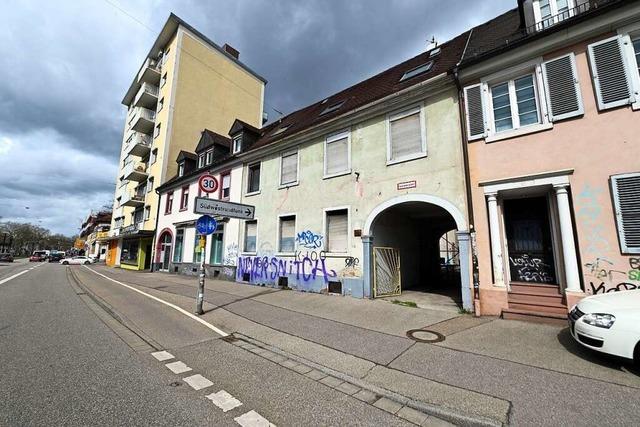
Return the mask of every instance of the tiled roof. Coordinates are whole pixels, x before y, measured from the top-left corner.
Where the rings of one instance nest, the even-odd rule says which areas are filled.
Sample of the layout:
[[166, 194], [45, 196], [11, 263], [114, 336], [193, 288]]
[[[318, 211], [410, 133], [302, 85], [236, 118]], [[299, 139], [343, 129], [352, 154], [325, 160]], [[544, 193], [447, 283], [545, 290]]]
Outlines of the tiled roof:
[[[251, 148], [251, 150], [266, 146], [313, 126], [407, 88], [450, 70], [460, 61], [468, 36], [466, 32], [439, 46], [441, 50], [439, 54], [431, 58], [429, 51], [420, 54], [355, 85], [341, 91], [321, 101], [294, 112], [261, 129], [261, 136]], [[428, 72], [400, 81], [406, 72], [429, 62], [434, 61], [433, 65]], [[321, 115], [326, 108], [344, 101], [339, 108]], [[287, 130], [278, 132], [282, 127]]]
[[200, 140], [196, 147], [195, 151], [198, 153], [214, 145], [219, 145], [226, 148], [230, 148], [231, 141], [229, 138], [215, 132], [205, 129], [202, 133]]
[[524, 38], [525, 34], [520, 27], [520, 17], [518, 7], [506, 12], [487, 22], [473, 28], [471, 36], [463, 58], [463, 63], [472, 59], [483, 55], [497, 48], [509, 45], [515, 41]]

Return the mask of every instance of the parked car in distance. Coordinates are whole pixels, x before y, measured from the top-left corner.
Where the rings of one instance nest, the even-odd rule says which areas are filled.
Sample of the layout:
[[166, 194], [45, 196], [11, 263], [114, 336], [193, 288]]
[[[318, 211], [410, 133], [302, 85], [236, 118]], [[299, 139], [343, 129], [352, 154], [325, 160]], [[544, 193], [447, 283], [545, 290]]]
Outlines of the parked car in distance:
[[82, 265], [87, 265], [92, 263], [91, 259], [85, 256], [74, 256], [72, 257], [64, 258], [59, 261], [60, 264], [67, 265], [75, 265], [73, 264]]
[[13, 256], [9, 253], [0, 253], [0, 262], [12, 262], [14, 261]]
[[569, 324], [571, 333], [574, 339], [583, 346], [596, 351], [634, 360], [640, 365], [640, 289], [632, 290], [613, 292], [586, 297], [577, 303], [569, 313]]
[[49, 262], [58, 262], [63, 259], [65, 258], [65, 254], [62, 252], [57, 252], [55, 253], [51, 253], [49, 257]]

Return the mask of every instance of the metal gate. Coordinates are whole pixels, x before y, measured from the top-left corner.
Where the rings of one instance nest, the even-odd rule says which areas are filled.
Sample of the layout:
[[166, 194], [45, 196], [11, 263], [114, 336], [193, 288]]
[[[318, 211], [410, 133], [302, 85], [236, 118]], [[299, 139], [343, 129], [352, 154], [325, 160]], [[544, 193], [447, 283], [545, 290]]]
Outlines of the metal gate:
[[374, 275], [373, 285], [374, 298], [385, 296], [399, 295], [401, 292], [401, 281], [400, 258], [399, 250], [395, 248], [385, 247], [373, 247]]

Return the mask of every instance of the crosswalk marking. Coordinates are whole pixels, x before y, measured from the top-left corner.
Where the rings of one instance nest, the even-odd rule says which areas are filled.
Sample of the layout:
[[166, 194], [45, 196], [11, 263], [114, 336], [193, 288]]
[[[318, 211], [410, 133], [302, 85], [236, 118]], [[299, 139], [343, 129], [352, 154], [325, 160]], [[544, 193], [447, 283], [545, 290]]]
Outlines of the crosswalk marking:
[[158, 352], [154, 352], [150, 354], [159, 361], [163, 361], [175, 358], [172, 354], [166, 351], [156, 351]]
[[219, 392], [208, 395], [206, 397], [211, 400], [214, 404], [224, 412], [227, 412], [243, 404], [240, 401], [224, 390], [220, 390]]
[[212, 386], [213, 382], [199, 374], [196, 374], [182, 379], [195, 390], [200, 390]]
[[234, 419], [240, 426], [245, 427], [275, 427], [275, 425], [271, 423], [254, 410], [252, 410]]
[[184, 363], [180, 361], [175, 361], [177, 362], [172, 362], [165, 365], [168, 369], [170, 369], [173, 373], [178, 374], [179, 374], [193, 370]]

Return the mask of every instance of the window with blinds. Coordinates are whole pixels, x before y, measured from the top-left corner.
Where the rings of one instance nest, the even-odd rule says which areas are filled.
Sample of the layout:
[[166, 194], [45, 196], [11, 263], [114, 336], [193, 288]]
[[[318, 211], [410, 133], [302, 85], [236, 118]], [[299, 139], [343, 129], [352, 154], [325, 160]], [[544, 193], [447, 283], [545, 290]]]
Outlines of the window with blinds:
[[284, 217], [280, 217], [279, 230], [279, 252], [283, 253], [294, 252], [295, 248], [295, 216], [288, 216]]
[[327, 251], [334, 253], [346, 253], [348, 249], [348, 209], [340, 209], [342, 210], [328, 211], [326, 213], [326, 228], [327, 226], [326, 237]]
[[280, 185], [284, 186], [285, 185], [296, 183], [298, 180], [298, 151], [287, 153], [282, 155], [281, 159], [280, 178]]
[[325, 168], [324, 173], [325, 177], [350, 172], [350, 140], [348, 131], [329, 137], [325, 141]]
[[621, 248], [623, 253], [634, 254], [640, 254], [640, 172], [620, 175], [612, 176], [611, 181], [615, 212]]
[[420, 107], [418, 107], [389, 117], [389, 161], [396, 161], [406, 159], [425, 154], [426, 150], [423, 138], [422, 125]]
[[245, 221], [244, 248], [244, 252], [256, 252], [257, 228], [257, 221]]

